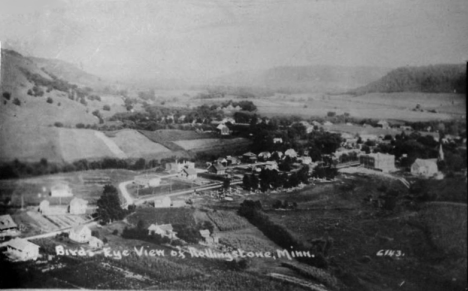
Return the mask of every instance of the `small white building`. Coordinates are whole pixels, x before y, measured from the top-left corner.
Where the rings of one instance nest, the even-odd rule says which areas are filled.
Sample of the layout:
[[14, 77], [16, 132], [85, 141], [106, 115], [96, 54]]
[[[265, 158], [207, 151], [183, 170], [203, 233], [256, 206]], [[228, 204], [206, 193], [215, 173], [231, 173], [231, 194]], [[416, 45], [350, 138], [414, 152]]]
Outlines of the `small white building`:
[[96, 237], [92, 236], [91, 237], [88, 242], [90, 247], [93, 248], [97, 249], [98, 248], [102, 248], [104, 245], [103, 241]]
[[32, 260], [36, 260], [39, 256], [39, 246], [24, 239], [18, 238], [8, 241], [5, 245], [7, 248], [5, 254], [11, 258], [11, 259], [23, 261]]
[[67, 213], [67, 208], [70, 208], [63, 205], [57, 205], [51, 206], [49, 201], [47, 200], [43, 200], [39, 205], [38, 211], [44, 215], [63, 215]]
[[411, 169], [411, 173], [414, 175], [419, 176], [423, 176], [428, 177], [436, 175], [438, 172], [437, 160], [435, 159], [416, 159], [416, 161], [412, 164]]
[[390, 127], [389, 123], [388, 122], [384, 120], [381, 120], [376, 124], [380, 127], [384, 129], [389, 129]]
[[147, 234], [151, 235], [155, 234], [159, 235], [163, 237], [167, 237], [170, 239], [177, 239], [176, 235], [177, 233], [173, 231], [173, 228], [171, 224], [163, 224], [159, 225], [155, 224], [151, 224], [148, 228], [149, 233]]
[[61, 184], [57, 184], [51, 187], [50, 196], [55, 197], [68, 197], [73, 196], [71, 189], [68, 184], [60, 183]]
[[165, 196], [165, 197], [157, 199], [154, 200], [154, 207], [157, 208], [167, 208], [171, 207], [171, 198], [167, 196]]
[[197, 171], [194, 169], [183, 169], [181, 173], [178, 175], [182, 178], [189, 180], [196, 180], [197, 178]]
[[230, 133], [230, 129], [224, 124], [222, 123], [220, 124], [216, 127], [220, 132], [221, 135], [229, 135]]
[[85, 214], [87, 209], [88, 201], [84, 200], [85, 199], [77, 198], [76, 197], [72, 199], [69, 205], [69, 213], [72, 214], [80, 215], [81, 214]]
[[310, 156], [303, 156], [296, 159], [304, 165], [308, 165], [312, 164], [312, 160]]
[[152, 187], [156, 187], [160, 186], [161, 180], [161, 179], [158, 175], [152, 174], [143, 174], [145, 175], [141, 175], [135, 176], [134, 181], [135, 184], [141, 186], [145, 188]]
[[85, 225], [79, 225], [74, 227], [70, 230], [69, 237], [70, 239], [76, 242], [83, 243], [88, 243], [91, 238], [91, 230]]
[[332, 122], [328, 121], [326, 121], [326, 123], [325, 121], [323, 125], [326, 126], [331, 126], [334, 124]]

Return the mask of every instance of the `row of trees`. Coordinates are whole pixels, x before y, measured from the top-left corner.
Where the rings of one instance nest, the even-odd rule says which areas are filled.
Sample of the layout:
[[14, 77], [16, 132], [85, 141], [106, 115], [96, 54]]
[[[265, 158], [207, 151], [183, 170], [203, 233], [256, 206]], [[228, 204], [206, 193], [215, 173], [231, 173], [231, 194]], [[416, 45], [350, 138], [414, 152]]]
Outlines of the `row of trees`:
[[279, 188], [281, 187], [286, 188], [290, 188], [295, 187], [302, 183], [308, 184], [308, 174], [309, 170], [308, 166], [303, 166], [299, 171], [288, 174], [287, 173], [279, 174], [277, 170], [263, 169], [258, 175], [258, 177], [255, 173], [249, 174], [245, 174], [243, 178], [243, 187], [247, 190], [254, 190], [259, 189], [263, 192], [266, 192], [267, 190]]

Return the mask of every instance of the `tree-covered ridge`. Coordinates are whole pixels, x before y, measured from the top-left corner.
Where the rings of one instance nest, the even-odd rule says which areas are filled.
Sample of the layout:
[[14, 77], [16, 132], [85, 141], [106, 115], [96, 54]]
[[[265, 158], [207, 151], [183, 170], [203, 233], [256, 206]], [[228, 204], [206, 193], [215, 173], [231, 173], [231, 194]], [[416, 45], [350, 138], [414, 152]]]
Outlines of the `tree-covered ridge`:
[[391, 71], [386, 75], [380, 79], [365, 86], [356, 89], [350, 92], [357, 95], [362, 95], [368, 93], [379, 92], [383, 93], [402, 92], [414, 92], [437, 93], [466, 93], [466, 69], [465, 65], [457, 65], [445, 64], [443, 65], [435, 65], [416, 67], [402, 67]]

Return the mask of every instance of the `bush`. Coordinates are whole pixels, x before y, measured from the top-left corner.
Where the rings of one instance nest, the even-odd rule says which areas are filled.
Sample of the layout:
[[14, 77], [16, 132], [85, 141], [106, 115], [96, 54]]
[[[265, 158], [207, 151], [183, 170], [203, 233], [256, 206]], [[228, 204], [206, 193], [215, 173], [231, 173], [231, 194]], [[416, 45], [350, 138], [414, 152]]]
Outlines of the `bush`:
[[112, 234], [114, 235], [118, 235], [119, 233], [117, 229], [116, 229], [114, 230], [113, 230]]
[[28, 95], [33, 96], [34, 95], [31, 89], [30, 88], [27, 92]]
[[16, 97], [13, 101], [13, 105], [14, 104], [18, 106], [21, 106], [21, 101], [17, 98]]
[[100, 237], [100, 233], [96, 230], [93, 230], [91, 233], [92, 236], [98, 238]]
[[82, 123], [78, 123], [77, 125], [76, 123], [76, 128], [85, 128], [85, 125]]
[[3, 92], [2, 96], [6, 99], [9, 100], [10, 100], [11, 96], [12, 95], [8, 92]]
[[111, 111], [109, 110], [111, 109], [109, 105], [104, 105], [103, 108], [103, 110], [107, 111]]
[[53, 104], [51, 103], [53, 103], [53, 99], [50, 97], [47, 98], [47, 103]]
[[63, 127], [63, 123], [59, 122], [55, 122], [54, 125], [56, 127]]

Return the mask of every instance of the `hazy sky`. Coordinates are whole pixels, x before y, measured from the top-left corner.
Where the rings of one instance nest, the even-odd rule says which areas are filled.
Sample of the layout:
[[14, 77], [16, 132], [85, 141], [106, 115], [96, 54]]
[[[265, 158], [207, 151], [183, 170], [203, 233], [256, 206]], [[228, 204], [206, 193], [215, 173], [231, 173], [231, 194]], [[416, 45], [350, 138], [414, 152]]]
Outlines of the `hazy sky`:
[[468, 0], [235, 0], [147, 0], [48, 0], [0, 0], [0, 39], [23, 53], [41, 57], [56, 58], [79, 64], [87, 71], [103, 76], [125, 77], [198, 78], [211, 77], [230, 72], [286, 65], [310, 65], [319, 64], [353, 66], [357, 65], [389, 67], [443, 63], [461, 63], [468, 60]]

